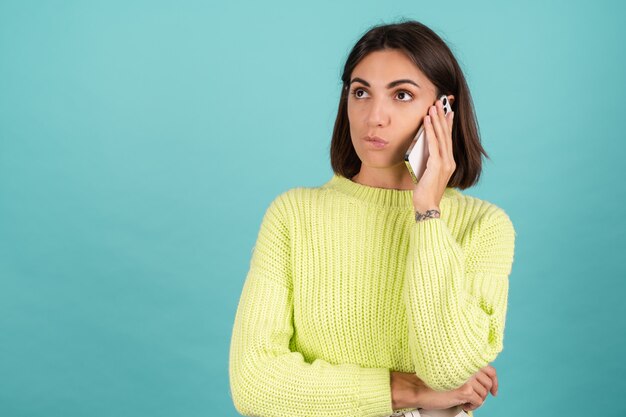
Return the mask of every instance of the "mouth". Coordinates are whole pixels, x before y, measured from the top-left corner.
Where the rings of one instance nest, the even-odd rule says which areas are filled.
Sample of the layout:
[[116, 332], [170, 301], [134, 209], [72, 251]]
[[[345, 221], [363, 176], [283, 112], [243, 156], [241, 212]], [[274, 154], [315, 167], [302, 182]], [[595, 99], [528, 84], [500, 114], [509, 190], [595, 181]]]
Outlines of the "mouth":
[[367, 141], [377, 142], [382, 144], [386, 144], [389, 142], [378, 136], [366, 136], [363, 138]]
[[383, 143], [387, 144], [389, 142], [378, 136], [372, 135], [368, 135], [364, 137], [364, 139], [370, 141], [374, 141]]
[[364, 140], [373, 146], [373, 147], [378, 149], [383, 148], [388, 145], [388, 141], [385, 140], [377, 136], [366, 136], [365, 135]]

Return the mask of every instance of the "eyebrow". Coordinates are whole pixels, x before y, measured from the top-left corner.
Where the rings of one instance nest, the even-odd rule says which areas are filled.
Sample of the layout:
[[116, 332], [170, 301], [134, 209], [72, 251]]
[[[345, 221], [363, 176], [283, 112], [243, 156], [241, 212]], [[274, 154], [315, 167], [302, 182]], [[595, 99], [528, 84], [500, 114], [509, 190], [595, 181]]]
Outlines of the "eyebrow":
[[[409, 79], [400, 79], [391, 82], [387, 84], [387, 88], [389, 89], [401, 84], [407, 83], [412, 84], [419, 88], [421, 88], [417, 83]], [[350, 81], [350, 85], [351, 84], [355, 82], [359, 82], [363, 84], [368, 87], [370, 87], [370, 84], [366, 81], [360, 78], [356, 77]]]

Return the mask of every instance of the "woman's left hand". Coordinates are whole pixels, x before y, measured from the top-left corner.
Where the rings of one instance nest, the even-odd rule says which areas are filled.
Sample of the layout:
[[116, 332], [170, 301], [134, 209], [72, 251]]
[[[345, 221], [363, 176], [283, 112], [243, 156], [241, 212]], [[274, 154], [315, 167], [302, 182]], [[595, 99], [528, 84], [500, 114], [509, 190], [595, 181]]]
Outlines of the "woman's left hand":
[[429, 107], [429, 115], [425, 116], [424, 120], [425, 134], [427, 139], [429, 154], [426, 170], [414, 188], [413, 198], [414, 208], [422, 213], [434, 209], [439, 210], [439, 205], [448, 183], [456, 168], [456, 164], [453, 157], [452, 136], [452, 131], [454, 111], [444, 115], [443, 105], [440, 100], [436, 100], [436, 106]]

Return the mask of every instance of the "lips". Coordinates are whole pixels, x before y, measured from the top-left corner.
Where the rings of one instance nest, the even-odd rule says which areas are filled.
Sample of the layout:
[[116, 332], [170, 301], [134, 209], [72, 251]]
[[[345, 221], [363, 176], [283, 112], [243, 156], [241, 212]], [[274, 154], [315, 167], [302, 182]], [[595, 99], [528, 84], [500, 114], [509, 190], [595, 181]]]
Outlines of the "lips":
[[374, 149], [381, 149], [385, 148], [388, 144], [388, 142], [381, 138], [377, 136], [367, 136], [363, 139], [368, 143], [368, 146]]
[[366, 135], [365, 140], [382, 144], [386, 144], [389, 143], [385, 140], [377, 136], [367, 136]]

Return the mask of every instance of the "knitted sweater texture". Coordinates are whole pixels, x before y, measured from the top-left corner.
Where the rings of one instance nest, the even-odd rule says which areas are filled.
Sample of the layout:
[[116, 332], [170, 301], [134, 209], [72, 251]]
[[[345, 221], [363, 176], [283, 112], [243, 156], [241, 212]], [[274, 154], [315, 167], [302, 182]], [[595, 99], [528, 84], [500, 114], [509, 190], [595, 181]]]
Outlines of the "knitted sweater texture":
[[455, 188], [447, 188], [439, 205], [441, 217], [415, 222], [411, 191], [370, 187], [335, 174], [321, 187], [297, 187], [284, 192], [274, 199], [264, 214], [237, 309], [230, 346], [229, 369], [231, 395], [237, 411], [245, 416], [380, 417], [392, 414], [390, 371], [413, 372], [434, 390], [451, 390], [464, 384], [472, 375], [495, 359], [503, 347], [509, 280], [514, 254], [515, 231], [508, 215], [496, 205], [462, 193]]

